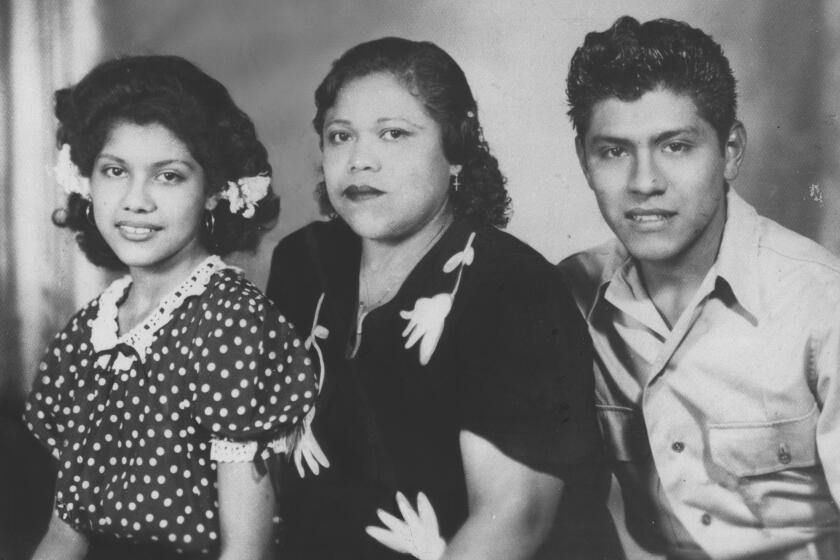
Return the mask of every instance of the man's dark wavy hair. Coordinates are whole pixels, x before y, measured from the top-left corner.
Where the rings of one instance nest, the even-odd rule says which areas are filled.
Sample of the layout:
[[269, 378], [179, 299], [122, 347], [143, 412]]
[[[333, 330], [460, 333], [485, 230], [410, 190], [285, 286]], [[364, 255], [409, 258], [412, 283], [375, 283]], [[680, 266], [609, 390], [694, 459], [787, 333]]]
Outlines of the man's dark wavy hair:
[[[483, 136], [476, 103], [463, 71], [449, 54], [432, 42], [418, 42], [396, 37], [387, 37], [360, 44], [348, 50], [336, 61], [315, 92], [316, 113], [312, 124], [323, 143], [323, 127], [326, 112], [333, 107], [342, 88], [355, 79], [379, 73], [392, 75], [420, 100], [428, 113], [441, 127], [444, 154], [450, 164], [461, 164], [460, 187], [456, 190], [450, 188], [450, 197], [456, 217], [468, 217], [481, 224], [505, 227], [509, 218], [510, 200], [505, 185], [506, 181]], [[336, 214], [327, 197], [323, 181], [319, 184], [317, 195], [323, 213], [332, 217]]]
[[[70, 144], [72, 159], [84, 177], [90, 177], [95, 160], [116, 123], [127, 122], [141, 125], [156, 124], [164, 126], [182, 141], [205, 172], [207, 195], [226, 189], [227, 182], [239, 178], [272, 173], [266, 150], [257, 137], [254, 125], [247, 115], [239, 109], [224, 86], [185, 59], [175, 56], [134, 56], [109, 60], [95, 67], [76, 85], [56, 91], [55, 112], [59, 122], [57, 145]], [[236, 250], [251, 250], [255, 248], [262, 232], [275, 224], [279, 211], [279, 200], [270, 189], [269, 194], [257, 203], [255, 215], [248, 219], [230, 212], [228, 202], [222, 198], [213, 211], [214, 223], [212, 232], [205, 227], [201, 230], [200, 241], [211, 253], [223, 255]], [[88, 259], [94, 264], [115, 270], [125, 268], [87, 216], [91, 201], [73, 192], [68, 198], [66, 206], [55, 211], [52, 218], [55, 224], [76, 232], [76, 240]]]
[[622, 16], [606, 31], [588, 33], [582, 46], [577, 49], [572, 59], [567, 79], [568, 114], [579, 137], [586, 135], [594, 106], [600, 101], [614, 97], [624, 101], [635, 101], [645, 93], [661, 87], [691, 97], [701, 117], [711, 124], [716, 131], [722, 147], [736, 118], [736, 83], [728, 61], [719, 45], [706, 33], [683, 22], [666, 19], [653, 20], [642, 24], [632, 17]]

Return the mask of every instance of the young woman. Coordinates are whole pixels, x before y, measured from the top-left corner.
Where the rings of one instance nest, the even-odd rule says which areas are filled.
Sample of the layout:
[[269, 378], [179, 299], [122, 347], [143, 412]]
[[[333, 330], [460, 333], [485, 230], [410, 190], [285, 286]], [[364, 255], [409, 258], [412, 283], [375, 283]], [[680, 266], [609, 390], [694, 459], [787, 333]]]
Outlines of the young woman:
[[461, 69], [449, 55], [431, 43], [386, 38], [355, 46], [339, 58], [317, 90], [314, 126], [322, 145], [324, 180], [318, 192], [331, 221], [311, 225], [283, 240], [275, 251], [267, 294], [289, 311], [295, 322], [314, 326], [311, 335], [326, 366], [313, 430], [332, 466], [316, 477], [283, 476], [290, 556], [295, 558], [396, 559], [406, 552], [420, 558], [532, 558], [540, 550], [551, 555], [545, 545], [563, 489], [578, 491], [579, 468], [593, 453], [596, 441], [590, 347], [586, 328], [550, 264], [525, 244], [496, 228], [506, 225], [509, 201], [498, 166], [482, 135], [476, 103]]
[[235, 105], [224, 86], [185, 60], [170, 55], [121, 58], [99, 65], [76, 85], [56, 92], [60, 152], [57, 178], [69, 193], [67, 206], [54, 214], [56, 224], [74, 231], [81, 249], [94, 264], [127, 273], [76, 314], [49, 347], [26, 406], [27, 425], [57, 458], [58, 476], [53, 518], [34, 558], [158, 558], [178, 557], [269, 558], [275, 539], [275, 500], [261, 461], [271, 451], [287, 451], [311, 414], [318, 383], [304, 344], [287, 321], [239, 271], [226, 265], [218, 255], [255, 246], [261, 231], [275, 221], [279, 203], [270, 188], [271, 165], [248, 117]]

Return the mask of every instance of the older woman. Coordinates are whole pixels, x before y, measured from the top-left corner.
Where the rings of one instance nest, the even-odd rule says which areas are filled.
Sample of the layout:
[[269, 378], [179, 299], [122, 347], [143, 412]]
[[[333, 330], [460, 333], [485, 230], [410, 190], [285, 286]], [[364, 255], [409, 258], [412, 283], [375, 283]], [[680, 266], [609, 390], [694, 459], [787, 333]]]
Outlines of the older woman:
[[313, 466], [330, 465], [301, 479], [292, 469], [285, 473], [283, 504], [290, 558], [397, 559], [403, 551], [421, 558], [532, 558], [548, 536], [565, 482], [579, 477], [580, 465], [592, 456], [596, 434], [592, 397], [590, 340], [573, 304], [548, 262], [526, 245], [496, 228], [506, 225], [509, 202], [500, 170], [482, 135], [476, 104], [462, 70], [449, 55], [432, 43], [386, 38], [355, 46], [338, 59], [317, 90], [314, 126], [322, 144], [324, 181], [319, 188], [320, 200], [331, 221], [312, 224], [282, 240], [274, 252], [268, 292], [302, 329], [312, 328], [306, 344], [320, 356], [322, 381], [314, 433], [321, 446], [307, 456]]

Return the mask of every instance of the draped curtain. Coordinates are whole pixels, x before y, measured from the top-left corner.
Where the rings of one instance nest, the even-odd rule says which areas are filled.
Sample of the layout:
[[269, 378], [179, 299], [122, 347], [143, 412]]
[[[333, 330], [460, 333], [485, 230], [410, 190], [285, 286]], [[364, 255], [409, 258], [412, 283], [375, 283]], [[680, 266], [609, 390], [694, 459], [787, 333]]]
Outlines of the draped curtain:
[[79, 305], [100, 289], [102, 281], [97, 270], [81, 259], [70, 234], [51, 225], [51, 213], [64, 202], [62, 195], [50, 174], [55, 158], [55, 121], [52, 111], [52, 96], [54, 91], [79, 79], [98, 58], [100, 47], [97, 11], [94, 0], [53, 1], [49, 0], [0, 0], [0, 167], [0, 412], [4, 416], [18, 414], [24, 393], [31, 383], [40, 354], [51, 336], [60, 329]]

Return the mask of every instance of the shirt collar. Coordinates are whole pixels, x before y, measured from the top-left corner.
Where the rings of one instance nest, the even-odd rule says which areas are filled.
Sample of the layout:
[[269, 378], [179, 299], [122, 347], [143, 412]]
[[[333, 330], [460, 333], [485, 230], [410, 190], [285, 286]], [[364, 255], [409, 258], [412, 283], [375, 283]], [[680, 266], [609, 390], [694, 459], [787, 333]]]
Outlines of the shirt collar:
[[[747, 312], [756, 317], [760, 304], [760, 294], [757, 279], [757, 263], [760, 232], [759, 218], [754, 208], [741, 198], [730, 186], [726, 194], [727, 214], [720, 248], [713, 267], [714, 274], [728, 284], [738, 302]], [[644, 290], [634, 261], [622, 244], [616, 239], [612, 244], [602, 271], [598, 291], [586, 319], [591, 322], [596, 310], [604, 300], [621, 301], [631, 305], [632, 299], [641, 305], [648, 303], [649, 298]]]
[[757, 318], [760, 308], [760, 288], [757, 276], [758, 272], [758, 252], [760, 244], [760, 225], [758, 213], [730, 187], [727, 194], [727, 218], [718, 255], [715, 264], [718, 277], [726, 281], [738, 302], [747, 312]]

